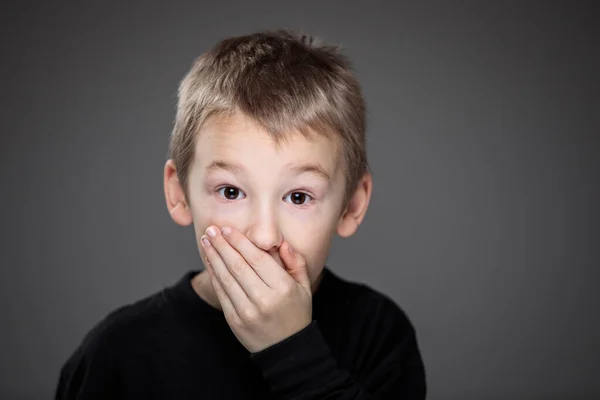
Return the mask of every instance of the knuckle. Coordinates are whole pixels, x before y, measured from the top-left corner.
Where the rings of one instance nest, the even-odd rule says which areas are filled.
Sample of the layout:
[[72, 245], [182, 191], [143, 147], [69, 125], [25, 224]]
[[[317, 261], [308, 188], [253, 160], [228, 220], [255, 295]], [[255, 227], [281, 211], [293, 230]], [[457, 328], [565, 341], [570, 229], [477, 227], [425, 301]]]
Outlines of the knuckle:
[[260, 252], [256, 252], [258, 253], [253, 254], [250, 261], [251, 262], [253, 266], [260, 266], [264, 260], [264, 254]]
[[281, 296], [286, 298], [291, 296], [293, 294], [294, 288], [292, 285], [286, 284], [287, 285], [283, 285], [280, 290], [280, 294]]
[[299, 266], [303, 267], [303, 268], [307, 267], [307, 262], [305, 258], [304, 257], [300, 257], [298, 262]]
[[235, 326], [240, 326], [240, 327], [244, 325], [242, 318], [236, 313], [231, 312], [228, 316], [228, 320]]
[[271, 303], [267, 297], [263, 296], [262, 296], [257, 299], [256, 304], [261, 313], [266, 314], [268, 314], [271, 307]]
[[233, 283], [235, 279], [230, 275], [225, 275], [220, 279], [221, 281], [221, 286], [226, 287], [230, 287]]
[[233, 273], [239, 275], [244, 268], [244, 261], [240, 259], [236, 259], [233, 263], [231, 267]]
[[250, 323], [258, 321], [258, 319], [259, 315], [257, 311], [251, 308], [247, 308], [242, 311], [240, 316], [245, 322]]

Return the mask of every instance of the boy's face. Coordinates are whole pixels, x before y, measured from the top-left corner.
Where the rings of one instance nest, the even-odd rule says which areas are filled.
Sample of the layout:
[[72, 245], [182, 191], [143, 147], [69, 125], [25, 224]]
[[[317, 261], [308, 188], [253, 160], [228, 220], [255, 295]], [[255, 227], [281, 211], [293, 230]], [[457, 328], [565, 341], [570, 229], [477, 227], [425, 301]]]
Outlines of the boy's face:
[[[242, 232], [258, 247], [268, 252], [283, 267], [278, 250], [284, 239], [306, 259], [310, 279], [313, 284], [319, 276], [326, 261], [332, 238], [336, 231], [344, 236], [352, 234], [356, 228], [348, 230], [348, 216], [341, 215], [344, 196], [344, 165], [338, 145], [322, 135], [313, 134], [308, 138], [296, 133], [278, 146], [265, 130], [243, 116], [237, 115], [230, 117], [212, 118], [206, 121], [196, 142], [195, 155], [189, 174], [189, 206], [185, 206], [193, 222], [198, 248], [204, 262], [205, 256], [200, 239], [209, 225], [232, 226]], [[369, 185], [366, 202], [370, 194]]]

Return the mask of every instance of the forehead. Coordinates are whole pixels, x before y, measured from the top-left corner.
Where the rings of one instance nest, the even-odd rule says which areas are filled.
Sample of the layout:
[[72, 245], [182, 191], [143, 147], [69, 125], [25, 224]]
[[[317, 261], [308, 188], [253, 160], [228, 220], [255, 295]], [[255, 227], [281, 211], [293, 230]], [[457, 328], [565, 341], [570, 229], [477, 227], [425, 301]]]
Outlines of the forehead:
[[206, 168], [214, 159], [225, 159], [248, 165], [259, 164], [273, 168], [279, 166], [302, 163], [319, 164], [333, 175], [337, 174], [341, 167], [340, 146], [337, 140], [333, 140], [324, 135], [311, 130], [306, 136], [298, 132], [286, 132], [280, 143], [261, 126], [250, 119], [235, 113], [235, 115], [214, 117], [207, 120], [202, 128], [196, 143], [195, 161]]

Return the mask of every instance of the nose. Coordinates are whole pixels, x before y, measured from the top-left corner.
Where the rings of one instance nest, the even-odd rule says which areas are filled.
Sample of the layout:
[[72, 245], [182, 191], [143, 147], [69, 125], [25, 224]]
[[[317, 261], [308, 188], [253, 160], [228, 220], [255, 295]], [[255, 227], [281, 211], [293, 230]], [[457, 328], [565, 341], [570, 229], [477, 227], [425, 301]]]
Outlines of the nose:
[[271, 210], [264, 209], [255, 211], [250, 225], [245, 235], [258, 247], [267, 252], [277, 252], [282, 242], [282, 236], [276, 218]]

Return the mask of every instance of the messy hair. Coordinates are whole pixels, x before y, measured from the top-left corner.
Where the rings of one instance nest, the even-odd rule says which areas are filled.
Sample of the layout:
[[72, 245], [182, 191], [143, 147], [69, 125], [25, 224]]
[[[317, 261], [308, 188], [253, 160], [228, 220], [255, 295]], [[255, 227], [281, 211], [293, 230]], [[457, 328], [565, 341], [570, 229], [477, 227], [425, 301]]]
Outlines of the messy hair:
[[203, 124], [210, 117], [240, 113], [257, 123], [273, 137], [277, 146], [294, 131], [307, 136], [311, 130], [338, 142], [345, 169], [345, 189], [344, 208], [351, 197], [364, 173], [368, 171], [365, 137], [366, 113], [365, 104], [358, 81], [353, 72], [349, 59], [343, 55], [339, 46], [319, 44], [315, 37], [295, 34], [287, 30], [267, 31], [224, 39], [209, 51], [198, 57], [179, 85], [177, 110], [169, 146], [169, 156], [175, 164], [179, 181], [189, 202], [188, 176], [190, 167], [193, 163], [196, 138]]

